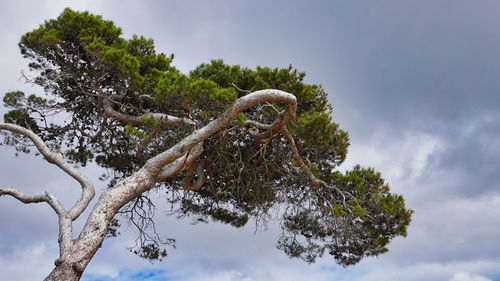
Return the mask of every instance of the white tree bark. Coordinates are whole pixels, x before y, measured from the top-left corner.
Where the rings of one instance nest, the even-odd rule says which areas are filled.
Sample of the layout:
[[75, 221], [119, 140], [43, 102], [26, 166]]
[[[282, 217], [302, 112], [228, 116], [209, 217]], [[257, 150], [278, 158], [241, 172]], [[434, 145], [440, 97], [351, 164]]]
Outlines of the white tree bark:
[[[90, 214], [83, 229], [76, 239], [73, 239], [72, 223], [88, 206], [94, 195], [94, 188], [90, 180], [80, 173], [63, 159], [62, 155], [51, 152], [41, 139], [29, 130], [12, 124], [0, 123], [0, 130], [6, 130], [23, 135], [31, 139], [37, 148], [47, 161], [57, 166], [80, 183], [82, 190], [82, 194], [75, 204], [68, 211], [53, 195], [46, 193], [30, 197], [12, 188], [0, 188], [0, 195], [9, 195], [25, 203], [31, 203], [46, 202], [54, 209], [59, 218], [59, 239], [60, 255], [55, 263], [56, 267], [45, 280], [79, 280], [84, 270], [105, 239], [109, 223], [120, 209], [126, 204], [150, 189], [158, 182], [187, 169], [191, 169], [194, 162], [202, 152], [203, 141], [218, 131], [226, 127], [243, 111], [260, 103], [273, 102], [283, 103], [287, 107], [286, 111], [280, 113], [276, 121], [272, 124], [262, 124], [257, 122], [249, 121], [245, 125], [267, 130], [283, 128], [290, 119], [294, 117], [296, 108], [296, 99], [294, 95], [278, 90], [260, 90], [242, 97], [232, 104], [232, 108], [205, 126], [197, 130], [170, 148], [151, 158], [137, 171], [128, 177], [121, 180], [113, 187], [102, 194]], [[171, 116], [150, 114], [149, 116], [158, 117], [176, 124], [197, 125], [194, 121], [184, 118], [179, 118]], [[110, 105], [105, 104], [107, 116], [126, 122], [130, 116], [114, 111]], [[139, 117], [134, 117], [133, 121], [140, 121]], [[195, 183], [193, 190], [200, 184]]]

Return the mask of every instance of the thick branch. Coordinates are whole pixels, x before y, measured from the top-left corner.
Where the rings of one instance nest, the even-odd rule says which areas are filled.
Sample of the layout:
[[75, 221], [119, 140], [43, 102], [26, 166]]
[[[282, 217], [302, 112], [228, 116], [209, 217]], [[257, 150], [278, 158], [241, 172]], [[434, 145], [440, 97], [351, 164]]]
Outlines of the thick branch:
[[170, 177], [175, 174], [183, 171], [190, 168], [191, 166], [200, 155], [203, 151], [203, 142], [200, 142], [184, 155], [181, 157], [164, 166], [160, 172], [157, 177], [158, 181], [160, 181]]

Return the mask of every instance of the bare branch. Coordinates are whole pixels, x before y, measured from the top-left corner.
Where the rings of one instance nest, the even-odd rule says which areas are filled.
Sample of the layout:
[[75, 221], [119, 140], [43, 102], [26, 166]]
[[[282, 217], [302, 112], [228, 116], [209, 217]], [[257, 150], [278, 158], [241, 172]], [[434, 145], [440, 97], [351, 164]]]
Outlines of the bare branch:
[[47, 192], [43, 194], [32, 196], [28, 196], [16, 189], [6, 187], [2, 187], [0, 190], [0, 196], [9, 195], [26, 204], [45, 202], [49, 204], [54, 210], [58, 215], [64, 215], [66, 212], [61, 204], [54, 196]]
[[247, 93], [251, 93], [251, 91], [247, 90], [240, 89], [237, 85], [232, 82], [228, 84], [232, 86], [235, 88], [235, 89], [241, 92]]
[[105, 97], [103, 100], [103, 106], [106, 116], [113, 118], [125, 124], [129, 125], [136, 126], [144, 124], [143, 118], [153, 118], [165, 124], [174, 125], [187, 125], [196, 127], [198, 125], [197, 122], [187, 118], [182, 118], [174, 116], [161, 113], [147, 113], [140, 116], [133, 116], [114, 110], [111, 101], [115, 101], [123, 98], [120, 96], [113, 96], [111, 97]]
[[273, 123], [269, 124], [265, 124], [257, 121], [251, 120], [245, 120], [244, 124], [245, 126], [249, 126], [268, 131], [268, 130], [279, 131], [280, 128], [284, 125], [285, 125], [288, 120], [284, 121], [283, 119], [285, 114], [287, 114], [287, 111], [283, 111], [278, 114], [278, 117]]
[[67, 253], [71, 245], [72, 235], [72, 229], [71, 220], [67, 212], [64, 207], [58, 199], [53, 195], [48, 192], [46, 192], [43, 194], [32, 196], [28, 196], [16, 189], [10, 188], [0, 188], [0, 196], [9, 195], [17, 199], [23, 203], [27, 204], [45, 202], [55, 211], [58, 216], [59, 220], [59, 236], [60, 254], [61, 258], [65, 253]]
[[31, 140], [37, 148], [40, 153], [45, 157], [48, 162], [57, 166], [81, 184], [82, 191], [81, 196], [72, 208], [68, 211], [69, 217], [74, 221], [86, 208], [94, 196], [95, 192], [92, 182], [85, 176], [64, 160], [62, 155], [51, 152], [42, 139], [30, 130], [24, 128], [14, 124], [6, 123], [0, 123], [0, 130], [6, 130], [23, 135]]
[[287, 139], [295, 159], [299, 164], [299, 165], [310, 179], [315, 187], [319, 189], [319, 186], [324, 186], [326, 185], [324, 181], [317, 179], [307, 166], [303, 161], [300, 156], [293, 137], [290, 133], [286, 128], [287, 127], [282, 127], [281, 132], [286, 139]]
[[257, 144], [263, 144], [268, 143], [272, 136], [270, 131], [266, 131], [263, 133], [260, 132], [259, 129], [255, 128], [256, 127], [251, 127], [248, 131], [249, 134], [252, 138]]

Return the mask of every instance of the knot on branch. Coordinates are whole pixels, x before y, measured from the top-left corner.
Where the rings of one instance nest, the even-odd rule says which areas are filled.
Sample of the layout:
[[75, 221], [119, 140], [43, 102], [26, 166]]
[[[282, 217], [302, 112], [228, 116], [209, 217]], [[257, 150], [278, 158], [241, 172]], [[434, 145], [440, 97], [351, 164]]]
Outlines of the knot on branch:
[[272, 137], [270, 133], [268, 131], [261, 133], [258, 128], [254, 127], [253, 127], [248, 130], [249, 135], [253, 138], [252, 139], [258, 144], [263, 144], [269, 142], [269, 141]]
[[59, 258], [55, 260], [54, 263], [54, 264], [56, 267], [62, 265], [64, 263], [64, 259], [60, 258]]
[[72, 264], [72, 268], [76, 273], [81, 274], [84, 272], [85, 266], [78, 262], [73, 262]]
[[313, 178], [312, 181], [313, 186], [317, 189], [321, 186], [326, 186], [326, 183], [323, 181], [316, 178]]

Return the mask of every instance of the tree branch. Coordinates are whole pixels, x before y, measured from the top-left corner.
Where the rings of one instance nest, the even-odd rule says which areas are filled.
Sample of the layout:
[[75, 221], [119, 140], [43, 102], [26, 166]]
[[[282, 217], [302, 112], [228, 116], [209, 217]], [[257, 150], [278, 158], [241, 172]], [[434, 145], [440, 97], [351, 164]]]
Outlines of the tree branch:
[[144, 124], [143, 118], [153, 118], [159, 121], [164, 124], [173, 125], [187, 125], [196, 127], [198, 125], [197, 122], [187, 118], [182, 118], [174, 116], [161, 113], [147, 113], [140, 116], [133, 116], [114, 110], [111, 101], [118, 101], [122, 99], [122, 96], [112, 96], [110, 97], [103, 97], [103, 107], [105, 115], [109, 117], [113, 118], [125, 124], [133, 126], [138, 126]]
[[[182, 185], [185, 190], [199, 190], [206, 181], [206, 177], [204, 171], [205, 166], [203, 161], [198, 165], [196, 165], [196, 160], [201, 154], [203, 150], [203, 142], [200, 142], [190, 151], [186, 157], [186, 162], [183, 169], [187, 170], [187, 174], [183, 180]], [[198, 176], [197, 180], [193, 184], [192, 181], [195, 173], [195, 169]]]
[[322, 199], [326, 201], [330, 205], [329, 207], [333, 208], [332, 202], [327, 198], [321, 194], [319, 190], [320, 186], [327, 188], [333, 189], [341, 195], [342, 199], [341, 203], [345, 206], [347, 206], [346, 201], [346, 197], [350, 197], [353, 200], [357, 201], [354, 195], [349, 192], [340, 190], [340, 189], [334, 186], [328, 185], [322, 180], [316, 178], [307, 165], [303, 161], [300, 156], [293, 137], [284, 125], [280, 131], [285, 137], [288, 141], [291, 148], [294, 159], [298, 162], [300, 166], [311, 181], [316, 190], [317, 195]]
[[28, 196], [16, 189], [6, 187], [2, 187], [0, 190], [0, 196], [9, 195], [20, 201], [25, 204], [37, 203], [44, 202], [48, 203], [54, 210], [58, 215], [64, 215], [66, 212], [64, 208], [60, 202], [51, 194], [47, 192], [43, 194], [32, 196]]
[[[184, 156], [177, 159], [171, 163], [167, 164], [162, 170], [158, 176], [158, 179], [161, 180], [165, 179], [177, 173], [182, 171], [191, 169], [192, 165], [194, 165], [196, 159], [200, 156], [203, 151], [203, 142], [201, 142], [196, 145], [187, 153]], [[189, 178], [189, 175], [185, 176]], [[201, 189], [201, 184], [200, 187]]]
[[43, 194], [32, 196], [28, 196], [16, 189], [5, 187], [0, 189], [0, 196], [9, 195], [22, 202], [23, 203], [27, 204], [45, 202], [55, 211], [58, 216], [59, 220], [59, 235], [60, 255], [61, 257], [66, 253], [71, 246], [72, 234], [72, 229], [71, 220], [68, 213], [64, 208], [60, 201], [53, 195], [48, 192], [46, 192]]
[[[263, 144], [269, 142], [273, 137], [275, 133], [280, 131], [282, 127], [284, 127], [289, 120], [285, 120], [286, 111], [281, 111], [276, 119], [273, 123], [269, 124], [265, 124], [257, 121], [251, 120], [245, 120], [244, 125], [251, 127], [248, 132], [254, 141], [259, 144]], [[264, 130], [264, 132], [260, 134], [259, 130]], [[270, 104], [267, 101], [266, 104]]]
[[293, 137], [284, 125], [281, 129], [281, 132], [286, 139], [287, 139], [292, 151], [294, 158], [299, 164], [300, 167], [304, 170], [305, 174], [309, 177], [313, 184], [316, 188], [319, 188], [319, 186], [326, 186], [325, 182], [316, 178], [314, 175], [303, 161], [300, 156]]
[[91, 181], [63, 159], [62, 155], [51, 152], [50, 150], [41, 138], [34, 133], [32, 131], [14, 124], [6, 123], [0, 123], [0, 130], [6, 130], [23, 135], [31, 140], [37, 148], [40, 153], [45, 157], [48, 162], [57, 166], [66, 173], [80, 183], [82, 190], [81, 196], [80, 197], [75, 204], [67, 213], [72, 221], [78, 218], [81, 213], [85, 210], [95, 194], [94, 186]]

